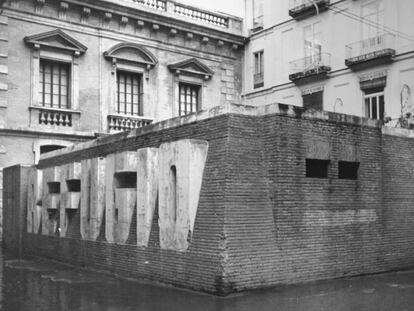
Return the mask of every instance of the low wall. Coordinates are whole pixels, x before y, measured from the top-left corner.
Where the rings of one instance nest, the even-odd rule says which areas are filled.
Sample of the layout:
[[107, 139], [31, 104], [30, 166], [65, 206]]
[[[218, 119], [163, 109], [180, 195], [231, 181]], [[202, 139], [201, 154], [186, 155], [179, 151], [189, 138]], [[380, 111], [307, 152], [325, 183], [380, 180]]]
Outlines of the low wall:
[[[81, 211], [74, 212], [65, 237], [60, 234], [22, 233], [23, 252], [108, 271], [130, 277], [143, 278], [217, 294], [221, 294], [276, 285], [410, 268], [414, 267], [414, 211], [413, 207], [414, 155], [411, 133], [398, 130], [382, 129], [379, 123], [371, 120], [330, 113], [314, 113], [282, 104], [256, 108], [240, 106], [223, 107], [186, 118], [167, 121], [128, 133], [107, 137], [48, 154], [40, 160], [37, 169], [42, 170], [78, 161], [99, 157], [106, 158], [115, 152], [134, 151], [144, 148], [159, 148], [163, 144], [189, 138], [207, 142], [209, 147], [204, 169], [194, 226], [186, 249], [174, 249], [161, 243], [160, 211], [165, 212], [162, 207], [156, 206], [147, 246], [137, 246], [137, 207], [132, 215], [131, 229], [125, 243], [109, 243], [105, 233], [106, 225], [104, 220], [97, 241], [83, 239], [80, 232]], [[5, 218], [5, 239], [12, 239], [6, 232], [12, 231]], [[13, 186], [14, 191], [25, 188], [23, 184]], [[4, 200], [6, 210], [13, 208]], [[5, 212], [6, 218], [18, 216]]]

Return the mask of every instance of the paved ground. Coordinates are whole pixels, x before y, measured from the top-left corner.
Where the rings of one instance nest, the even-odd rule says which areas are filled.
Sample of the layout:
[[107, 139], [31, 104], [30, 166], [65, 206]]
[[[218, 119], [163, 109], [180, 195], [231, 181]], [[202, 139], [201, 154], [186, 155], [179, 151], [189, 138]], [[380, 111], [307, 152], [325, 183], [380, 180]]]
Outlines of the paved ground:
[[225, 298], [220, 298], [172, 288], [119, 280], [98, 274], [78, 270], [47, 262], [37, 261], [18, 260], [5, 254], [0, 254], [0, 310], [15, 311], [83, 310], [88, 311], [102, 310], [109, 311], [137, 310], [144, 311], [172, 310], [189, 311], [205, 310], [236, 311], [264, 311], [269, 310], [320, 311], [325, 310], [334, 311], [353, 310], [351, 311], [414, 310], [414, 271], [409, 271], [329, 281], [240, 294]]

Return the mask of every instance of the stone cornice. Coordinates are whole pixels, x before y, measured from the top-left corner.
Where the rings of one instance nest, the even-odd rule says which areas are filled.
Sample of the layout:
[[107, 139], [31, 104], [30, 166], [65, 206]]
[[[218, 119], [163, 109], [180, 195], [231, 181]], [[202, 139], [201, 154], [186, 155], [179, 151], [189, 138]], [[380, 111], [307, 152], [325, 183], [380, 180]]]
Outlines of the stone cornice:
[[[178, 15], [177, 16], [169, 11], [161, 11], [149, 8], [132, 1], [98, 0], [67, 0], [67, 12], [64, 19], [60, 18], [69, 22], [78, 22], [87, 25], [93, 16], [101, 20], [101, 26], [93, 25], [98, 28], [105, 28], [109, 30], [115, 26], [115, 31], [124, 28], [128, 24], [135, 25], [136, 28], [148, 28], [153, 29], [157, 26], [157, 32], [165, 32], [169, 35], [173, 29], [174, 35], [180, 35], [187, 38], [190, 33], [199, 40], [206, 40], [203, 38], [208, 38], [217, 45], [220, 40], [227, 44], [227, 48], [232, 49], [244, 45], [246, 39], [242, 34], [242, 20], [229, 16], [228, 19], [233, 19], [240, 23], [240, 27], [225, 28], [212, 26]], [[27, 12], [27, 9], [23, 10], [24, 2], [30, 0], [11, 0], [11, 4], [10, 8], [22, 12], [39, 15], [50, 14], [51, 10], [39, 10], [31, 12]], [[69, 20], [69, 16], [72, 18], [77, 15], [77, 21]], [[57, 6], [56, 11], [56, 17], [59, 17], [59, 9]], [[28, 8], [32, 7], [32, 3], [26, 7]], [[18, 5], [12, 3], [18, 2]], [[45, 6], [49, 5], [46, 2]]]

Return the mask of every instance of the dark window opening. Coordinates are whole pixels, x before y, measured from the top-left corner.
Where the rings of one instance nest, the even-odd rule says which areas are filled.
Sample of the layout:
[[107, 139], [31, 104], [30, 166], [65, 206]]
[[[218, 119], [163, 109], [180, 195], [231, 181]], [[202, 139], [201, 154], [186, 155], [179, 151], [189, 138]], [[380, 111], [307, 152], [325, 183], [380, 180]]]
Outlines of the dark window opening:
[[349, 179], [354, 180], [358, 179], [358, 171], [360, 163], [358, 162], [339, 161], [338, 164], [338, 178], [341, 179]]
[[119, 213], [119, 212], [118, 208], [115, 208], [115, 214], [114, 215], [115, 221], [118, 221]]
[[41, 146], [40, 147], [40, 154], [42, 154], [53, 151], [61, 149], [66, 147], [67, 146], [55, 145], [43, 145]]
[[185, 83], [179, 83], [179, 116], [182, 116], [197, 112], [200, 109], [199, 104], [199, 94], [200, 86], [198, 85], [189, 84]]
[[60, 182], [51, 182], [47, 183], [48, 187], [49, 194], [60, 194]]
[[328, 169], [330, 161], [330, 160], [310, 159], [306, 159], [306, 177], [315, 178], [327, 178], [328, 176]]
[[253, 78], [254, 82], [254, 88], [264, 87], [264, 51], [259, 51], [261, 52], [254, 53], [254, 74]]
[[384, 113], [385, 105], [383, 88], [374, 88], [376, 89], [371, 89], [365, 90], [364, 102], [365, 106], [365, 117], [380, 120], [384, 120]]
[[80, 192], [81, 190], [81, 181], [78, 179], [71, 179], [66, 181], [67, 185], [67, 188], [68, 192]]
[[177, 201], [178, 197], [177, 190], [177, 181], [176, 166], [171, 166], [170, 173], [170, 177], [171, 191], [172, 197], [171, 195], [171, 200], [170, 204], [172, 205], [170, 210], [172, 214], [171, 217], [174, 223], [176, 222], [177, 214], [177, 208], [178, 206]]
[[69, 99], [68, 101], [69, 93], [70, 69], [70, 65], [65, 63], [60, 63], [42, 60], [40, 62], [40, 104], [45, 107], [68, 109], [69, 107]]
[[135, 172], [117, 172], [119, 173], [115, 173], [114, 180], [115, 178], [115, 187], [119, 189], [132, 188], [136, 188], [137, 180], [137, 173]]
[[303, 100], [303, 107], [306, 109], [312, 109], [319, 110], [323, 110], [323, 92], [315, 92], [315, 93], [304, 95], [302, 96]]
[[124, 114], [129, 115], [142, 116], [143, 114], [142, 108], [143, 96], [141, 81], [141, 75], [135, 73], [123, 72], [117, 71], [117, 105], [116, 109], [118, 114]]

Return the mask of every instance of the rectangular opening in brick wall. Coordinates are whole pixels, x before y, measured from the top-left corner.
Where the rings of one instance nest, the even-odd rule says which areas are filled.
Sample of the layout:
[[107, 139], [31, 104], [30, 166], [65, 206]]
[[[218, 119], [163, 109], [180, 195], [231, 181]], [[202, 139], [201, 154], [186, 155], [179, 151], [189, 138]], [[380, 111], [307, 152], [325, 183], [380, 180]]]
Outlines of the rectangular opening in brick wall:
[[359, 162], [339, 161], [338, 164], [338, 178], [340, 179], [344, 179], [357, 180], [358, 178], [358, 172], [360, 164]]
[[60, 194], [60, 183], [58, 182], [49, 182], [48, 184], [47, 182], [49, 194]]
[[313, 178], [327, 178], [328, 176], [328, 169], [330, 162], [330, 160], [310, 159], [306, 159], [306, 177]]
[[81, 181], [78, 179], [76, 179], [66, 180], [68, 192], [80, 192], [81, 190]]
[[136, 188], [137, 178], [137, 173], [135, 172], [117, 172], [119, 173], [115, 173], [114, 177], [115, 183], [115, 188], [121, 189], [132, 188]]

